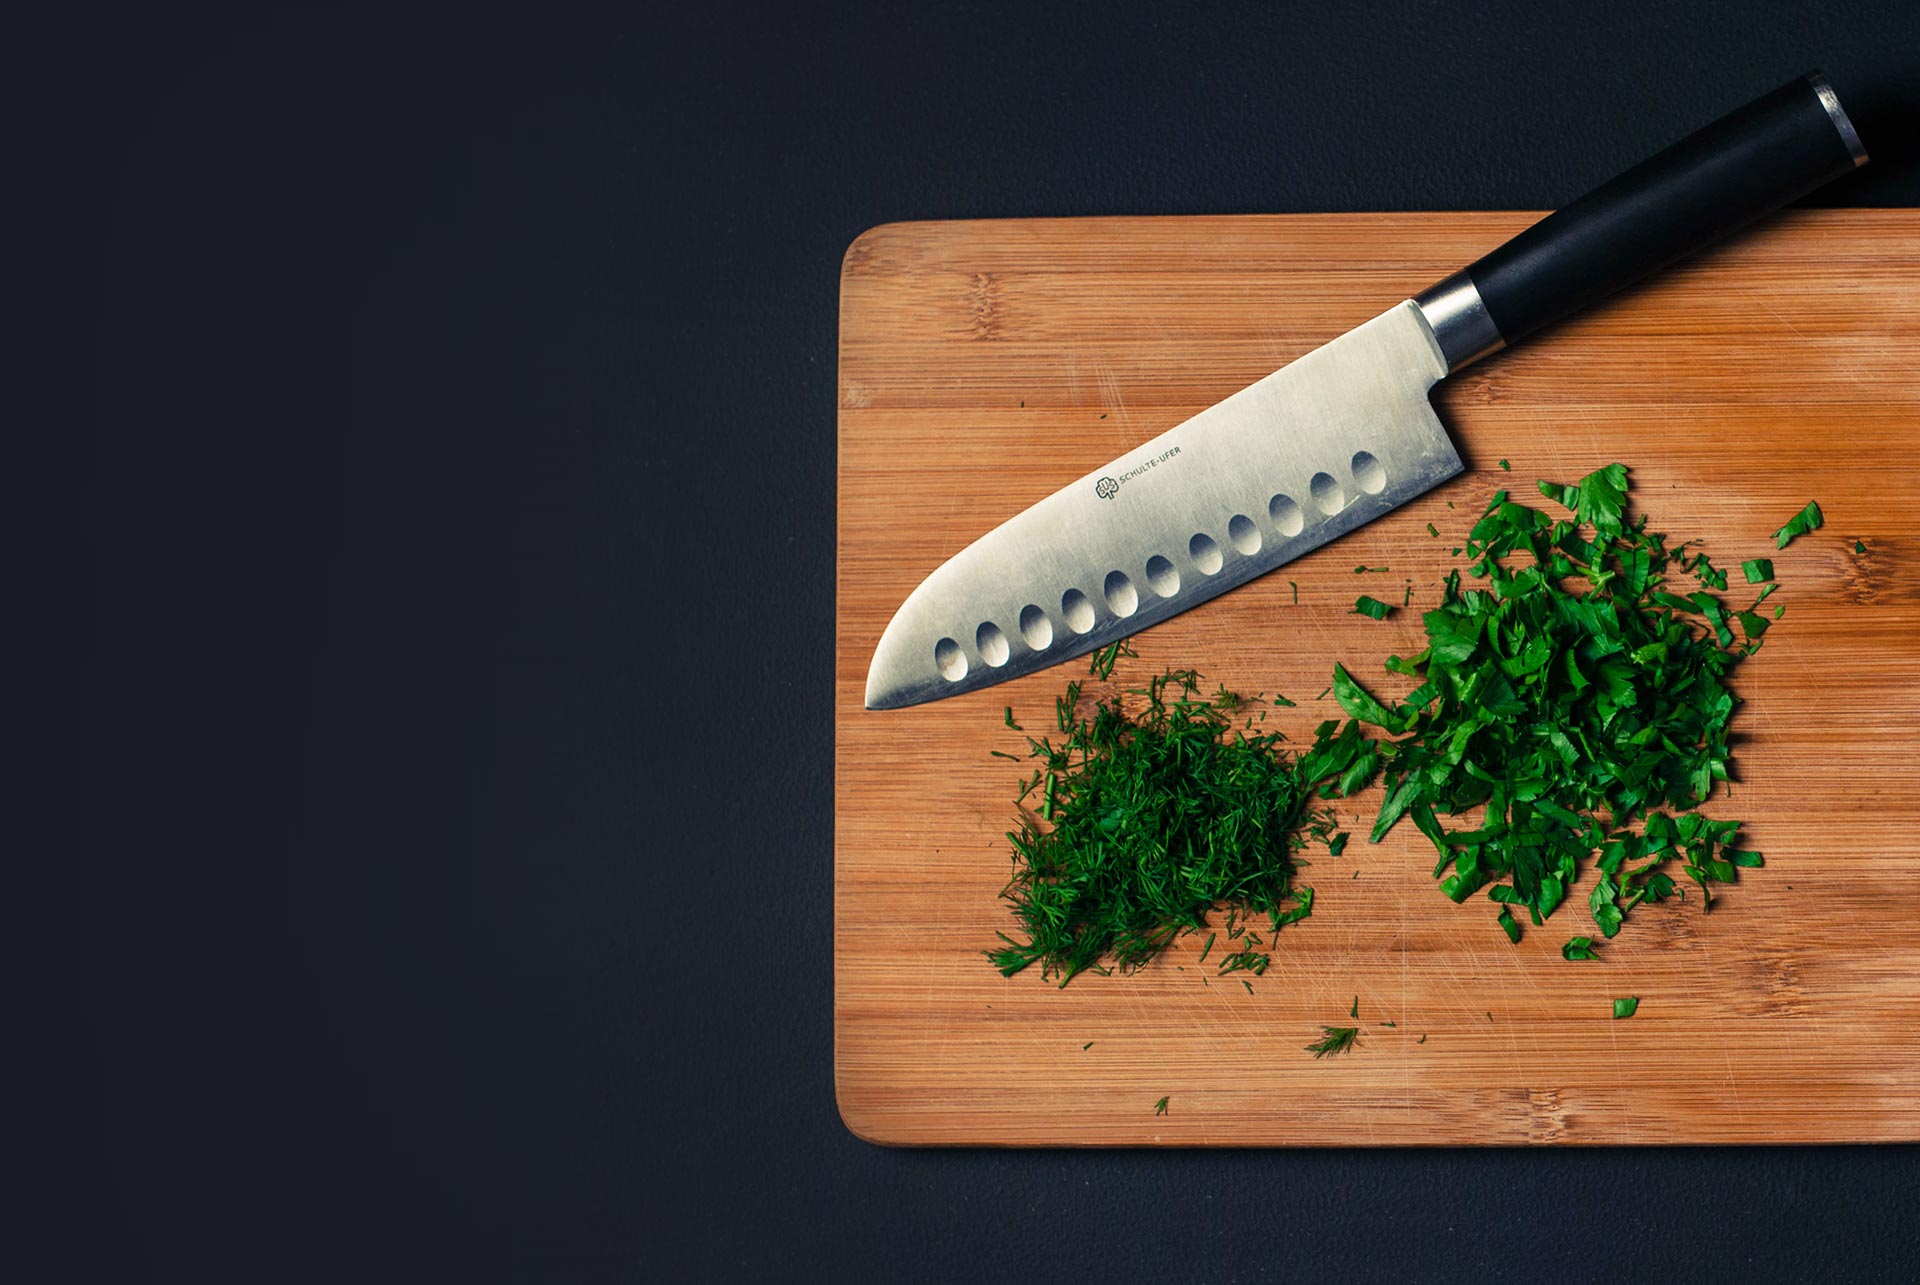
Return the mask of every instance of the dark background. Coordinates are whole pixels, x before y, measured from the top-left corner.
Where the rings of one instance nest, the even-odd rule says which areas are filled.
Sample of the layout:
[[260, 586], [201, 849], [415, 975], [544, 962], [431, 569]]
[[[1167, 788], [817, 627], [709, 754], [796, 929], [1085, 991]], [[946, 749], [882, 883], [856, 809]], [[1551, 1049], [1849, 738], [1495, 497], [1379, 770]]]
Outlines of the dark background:
[[13, 199], [56, 218], [61, 286], [40, 324], [65, 391], [52, 433], [79, 505], [37, 555], [62, 593], [68, 781], [56, 861], [79, 881], [81, 919], [59, 958], [74, 1104], [48, 1188], [71, 1219], [69, 1266], [167, 1278], [681, 1279], [685, 1278], [1250, 1279], [1284, 1276], [1908, 1275], [1920, 1161], [1913, 1147], [1525, 1152], [1034, 1153], [882, 1151], [852, 1138], [836, 1118], [831, 1077], [831, 693], [837, 271], [846, 244], [879, 221], [990, 216], [1550, 207], [1799, 71], [1826, 67], [1877, 160], [1814, 198], [1824, 204], [1919, 205], [1920, 10], [1910, 2], [1609, 4], [836, 5], [485, 9], [61, 11], [15, 43], [44, 79]]

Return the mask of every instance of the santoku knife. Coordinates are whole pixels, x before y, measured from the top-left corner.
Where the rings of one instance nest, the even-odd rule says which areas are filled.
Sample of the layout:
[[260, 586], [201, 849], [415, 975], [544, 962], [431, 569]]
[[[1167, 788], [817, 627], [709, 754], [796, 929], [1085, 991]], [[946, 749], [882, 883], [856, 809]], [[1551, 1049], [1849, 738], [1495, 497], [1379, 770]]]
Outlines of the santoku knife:
[[1463, 464], [1428, 401], [1431, 386], [1449, 374], [1629, 284], [1866, 162], [1867, 154], [1829, 83], [1815, 72], [1740, 108], [1547, 217], [1461, 271], [1065, 487], [971, 544], [929, 575], [888, 623], [870, 667], [865, 702], [872, 710], [908, 706], [994, 684], [1095, 650], [1226, 591], [1360, 526], [1460, 472]]

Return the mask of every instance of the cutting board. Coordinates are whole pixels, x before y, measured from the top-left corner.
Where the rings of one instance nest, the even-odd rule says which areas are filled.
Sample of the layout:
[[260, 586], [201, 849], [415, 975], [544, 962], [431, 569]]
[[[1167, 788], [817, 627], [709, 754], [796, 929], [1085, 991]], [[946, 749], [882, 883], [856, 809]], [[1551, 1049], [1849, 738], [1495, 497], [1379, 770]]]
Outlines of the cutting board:
[[[1036, 968], [1002, 979], [982, 954], [1012, 922], [1003, 901], [1020, 766], [991, 755], [1025, 751], [1002, 714], [1041, 728], [1082, 660], [952, 700], [886, 713], [862, 709], [864, 675], [890, 613], [943, 558], [1048, 493], [1470, 261], [1538, 217], [1532, 212], [920, 223], [876, 227], [845, 254], [840, 313], [835, 795], [835, 1082], [846, 1126], [873, 1143], [1047, 1145], [1579, 1144], [1911, 1140], [1920, 1136], [1920, 210], [1795, 212], [1444, 383], [1435, 398], [1469, 471], [1347, 538], [1138, 636], [1114, 684], [1189, 665], [1241, 693], [1281, 693], [1300, 703], [1267, 718], [1299, 742], [1339, 709], [1321, 692], [1337, 659], [1382, 691], [1405, 691], [1380, 662], [1421, 647], [1420, 619], [1470, 522], [1497, 488], [1576, 478], [1615, 459], [1633, 467], [1635, 505], [1674, 540], [1701, 539], [1741, 595], [1740, 560], [1773, 557], [1785, 613], [1738, 676], [1737, 784], [1706, 811], [1747, 821], [1747, 844], [1767, 857], [1703, 913], [1697, 897], [1638, 909], [1599, 962], [1564, 962], [1560, 944], [1592, 929], [1581, 885], [1546, 926], [1509, 945], [1486, 899], [1451, 904], [1430, 877], [1431, 849], [1410, 825], [1366, 843], [1379, 787], [1338, 807], [1355, 837], [1340, 857], [1312, 854], [1313, 916], [1281, 932], [1270, 969], [1248, 988], [1199, 960], [1204, 938], [1188, 938], [1139, 972], [1050, 984]], [[1813, 498], [1827, 526], [1778, 552], [1770, 535]], [[1362, 1028], [1349, 1053], [1318, 1061], [1304, 1049], [1326, 1025]], [[1351, 612], [1362, 591], [1400, 605], [1410, 585], [1413, 605], [1378, 623]], [[1613, 1020], [1613, 997], [1639, 996], [1636, 1016]]]

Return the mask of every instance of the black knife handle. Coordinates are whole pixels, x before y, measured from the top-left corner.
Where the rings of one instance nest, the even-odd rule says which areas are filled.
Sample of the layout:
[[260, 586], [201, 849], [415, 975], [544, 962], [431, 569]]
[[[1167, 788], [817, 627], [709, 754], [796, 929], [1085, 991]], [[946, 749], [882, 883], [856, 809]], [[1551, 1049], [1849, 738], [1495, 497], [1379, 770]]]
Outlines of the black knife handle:
[[1825, 76], [1815, 71], [1737, 109], [1548, 216], [1416, 299], [1433, 326], [1450, 365], [1454, 369], [1572, 313], [1699, 249], [1866, 162], [1866, 152]]

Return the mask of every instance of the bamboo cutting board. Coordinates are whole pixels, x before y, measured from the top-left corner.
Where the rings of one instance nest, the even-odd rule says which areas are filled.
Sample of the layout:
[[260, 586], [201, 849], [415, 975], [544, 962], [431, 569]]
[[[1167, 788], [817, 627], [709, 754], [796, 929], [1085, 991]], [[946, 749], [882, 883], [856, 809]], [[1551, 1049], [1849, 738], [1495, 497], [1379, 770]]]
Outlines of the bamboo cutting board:
[[[1772, 556], [1786, 613], [1738, 675], [1737, 786], [1705, 810], [1747, 821], [1746, 845], [1767, 855], [1703, 915], [1697, 898], [1638, 908], [1599, 962], [1565, 963], [1560, 944], [1592, 929], [1581, 884], [1554, 917], [1510, 946], [1483, 897], [1452, 905], [1430, 877], [1431, 850], [1409, 823], [1375, 847], [1365, 841], [1379, 788], [1338, 808], [1355, 837], [1340, 858], [1310, 851], [1314, 914], [1280, 933], [1271, 968], [1248, 989], [1197, 960], [1203, 938], [1189, 938], [1139, 972], [1051, 985], [1034, 969], [1003, 980], [981, 954], [1012, 921], [1002, 901], [1019, 767], [989, 753], [1025, 751], [1002, 711], [1037, 729], [1084, 660], [951, 700], [884, 714], [861, 708], [867, 666], [884, 624], [917, 582], [953, 551], [1055, 489], [1470, 261], [1538, 216], [1522, 213], [1017, 221], [880, 226], [854, 242], [842, 267], [835, 786], [835, 1078], [842, 1118], [858, 1136], [888, 1144], [1314, 1145], [1850, 1141], [1920, 1139], [1920, 360], [1920, 211], [1797, 212], [1442, 384], [1435, 399], [1469, 472], [1345, 539], [1139, 636], [1115, 683], [1188, 665], [1242, 693], [1283, 693], [1300, 704], [1268, 716], [1298, 742], [1339, 708], [1319, 693], [1338, 659], [1379, 691], [1405, 692], [1380, 661], [1413, 652], [1455, 547], [1494, 489], [1576, 478], [1615, 459], [1633, 467], [1635, 505], [1675, 540], [1702, 539], [1742, 600], [1741, 559]], [[1303, 1050], [1324, 1025], [1344, 1025], [1357, 996], [1362, 1036], [1348, 1055], [1316, 1061]], [[1813, 498], [1827, 526], [1778, 552], [1769, 535]], [[1359, 592], [1400, 603], [1410, 583], [1414, 606], [1378, 623], [1350, 613]], [[1640, 996], [1638, 1015], [1612, 1021], [1612, 998]]]

